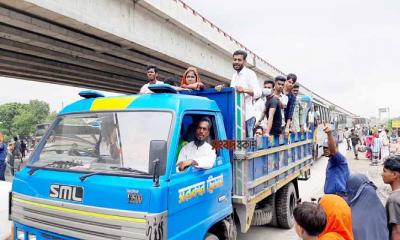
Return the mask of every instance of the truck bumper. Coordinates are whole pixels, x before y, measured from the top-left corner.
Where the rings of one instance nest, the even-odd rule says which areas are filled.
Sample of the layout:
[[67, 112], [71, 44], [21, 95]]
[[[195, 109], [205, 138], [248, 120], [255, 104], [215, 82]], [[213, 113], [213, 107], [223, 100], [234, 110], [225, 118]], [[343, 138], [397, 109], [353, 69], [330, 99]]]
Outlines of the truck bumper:
[[15, 224], [15, 236], [22, 233], [35, 235], [36, 239], [56, 240], [77, 239], [105, 240], [114, 239], [167, 239], [167, 212], [157, 214], [100, 208], [36, 198], [24, 195], [14, 193], [12, 197], [11, 217]]

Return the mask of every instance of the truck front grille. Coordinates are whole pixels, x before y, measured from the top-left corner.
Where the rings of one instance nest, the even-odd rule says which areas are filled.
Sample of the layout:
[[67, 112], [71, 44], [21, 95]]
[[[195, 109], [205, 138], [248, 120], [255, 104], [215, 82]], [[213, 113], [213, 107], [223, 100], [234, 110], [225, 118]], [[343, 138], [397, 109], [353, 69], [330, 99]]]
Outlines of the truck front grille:
[[154, 220], [161, 219], [165, 235], [162, 237], [166, 240], [166, 213], [158, 214], [150, 214], [110, 209], [99, 208], [35, 198], [19, 194], [13, 194], [12, 205], [12, 220], [25, 225], [63, 235], [73, 237], [80, 239], [102, 240], [111, 239], [121, 240], [130, 239], [149, 239], [146, 234], [148, 227], [154, 224]]

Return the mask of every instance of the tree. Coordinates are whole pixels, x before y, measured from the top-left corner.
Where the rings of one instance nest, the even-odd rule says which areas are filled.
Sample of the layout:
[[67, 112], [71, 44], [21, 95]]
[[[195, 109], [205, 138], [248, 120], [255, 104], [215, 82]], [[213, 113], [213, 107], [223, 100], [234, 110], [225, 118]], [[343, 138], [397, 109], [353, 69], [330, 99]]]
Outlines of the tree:
[[31, 100], [29, 103], [28, 107], [28, 111], [32, 113], [34, 118], [36, 122], [36, 124], [42, 123], [50, 113], [50, 109], [49, 104], [43, 101], [35, 100]]
[[35, 130], [36, 122], [37, 122], [35, 118], [34, 114], [28, 111], [23, 111], [23, 112], [15, 117], [13, 125], [16, 130], [15, 131], [16, 135], [23, 136], [28, 136], [32, 134]]
[[54, 111], [52, 112], [48, 115], [44, 121], [44, 123], [52, 123], [55, 119], [57, 117], [57, 113], [58, 112]]
[[18, 103], [5, 103], [7, 104], [0, 105], [0, 127], [4, 133], [5, 134], [9, 136], [13, 136], [15, 133], [14, 123], [14, 119], [18, 114], [19, 116], [20, 112], [23, 108], [24, 104]]
[[36, 125], [44, 122], [49, 115], [49, 106], [47, 102], [36, 100], [31, 100], [29, 104], [13, 103], [9, 103], [0, 105], [0, 129], [2, 129], [6, 135], [11, 136], [28, 136], [33, 134], [35, 130]]

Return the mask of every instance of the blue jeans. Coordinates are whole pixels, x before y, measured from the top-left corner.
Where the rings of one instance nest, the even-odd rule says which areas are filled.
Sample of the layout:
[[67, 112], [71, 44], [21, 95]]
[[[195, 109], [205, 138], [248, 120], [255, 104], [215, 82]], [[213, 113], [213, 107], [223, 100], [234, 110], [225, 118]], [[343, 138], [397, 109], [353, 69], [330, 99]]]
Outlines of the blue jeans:
[[4, 162], [0, 162], [0, 181], [5, 181], [5, 177], [6, 163]]
[[250, 138], [253, 137], [254, 133], [253, 135], [254, 126], [255, 128], [256, 119], [257, 118], [254, 117], [250, 118], [251, 119], [245, 121], [246, 127], [246, 138]]

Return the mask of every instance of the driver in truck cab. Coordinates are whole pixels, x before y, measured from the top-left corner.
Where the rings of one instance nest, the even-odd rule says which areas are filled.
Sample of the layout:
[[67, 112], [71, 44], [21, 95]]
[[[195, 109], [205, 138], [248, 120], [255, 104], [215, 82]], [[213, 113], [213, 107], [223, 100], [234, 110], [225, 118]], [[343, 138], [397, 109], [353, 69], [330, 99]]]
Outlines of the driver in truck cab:
[[198, 123], [195, 132], [195, 139], [184, 146], [181, 150], [178, 157], [177, 165], [177, 171], [183, 171], [187, 168], [191, 166], [202, 169], [209, 169], [213, 167], [216, 157], [215, 151], [209, 143], [207, 142], [212, 124], [210, 119], [204, 116]]

